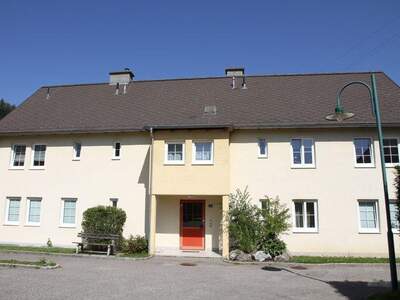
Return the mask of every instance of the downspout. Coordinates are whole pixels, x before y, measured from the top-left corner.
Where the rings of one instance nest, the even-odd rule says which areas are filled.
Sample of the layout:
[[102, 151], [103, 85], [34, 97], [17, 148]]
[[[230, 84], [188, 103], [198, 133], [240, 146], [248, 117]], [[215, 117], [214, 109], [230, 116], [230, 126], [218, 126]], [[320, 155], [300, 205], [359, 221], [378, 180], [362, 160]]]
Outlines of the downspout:
[[150, 134], [151, 140], [149, 156], [149, 184], [148, 193], [150, 197], [152, 194], [152, 179], [153, 171], [152, 167], [153, 161], [152, 163], [153, 157], [154, 139], [153, 127], [150, 127]]

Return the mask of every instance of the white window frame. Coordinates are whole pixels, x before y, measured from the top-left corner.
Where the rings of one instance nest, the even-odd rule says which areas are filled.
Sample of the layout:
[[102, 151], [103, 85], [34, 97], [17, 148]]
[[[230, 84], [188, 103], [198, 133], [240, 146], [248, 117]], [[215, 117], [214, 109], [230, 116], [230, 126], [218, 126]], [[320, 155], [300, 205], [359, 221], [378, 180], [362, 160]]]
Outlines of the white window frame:
[[[26, 218], [25, 225], [28, 226], [40, 226], [42, 215], [42, 198], [40, 197], [29, 197], [27, 198], [26, 207]], [[31, 208], [30, 205], [32, 200], [35, 201], [40, 201], [40, 218], [39, 222], [31, 222], [29, 221], [30, 209]]]
[[[354, 137], [353, 140], [353, 146], [354, 164], [355, 168], [375, 168], [375, 156], [374, 145], [374, 141], [372, 138], [368, 137]], [[358, 139], [368, 139], [370, 140], [371, 150], [371, 163], [357, 163], [356, 145], [355, 141]]]
[[[25, 168], [25, 167], [27, 160], [27, 150], [28, 148], [26, 144], [14, 144], [12, 145], [11, 146], [11, 155], [10, 160], [9, 169], [20, 170], [26, 169]], [[24, 165], [22, 166], [14, 166], [15, 154], [15, 147], [17, 146], [25, 146], [25, 152]]]
[[[195, 165], [213, 165], [214, 163], [214, 141], [210, 140], [193, 140], [192, 143], [192, 164]], [[196, 143], [211, 143], [211, 156], [210, 160], [196, 160]]]
[[[69, 197], [63, 197], [65, 198], [61, 198], [61, 204], [60, 219], [60, 223], [59, 227], [66, 228], [76, 228], [77, 224], [77, 215], [78, 207], [77, 202], [78, 204], [78, 200], [77, 198]], [[75, 201], [76, 205], [75, 206], [75, 218], [74, 223], [63, 223], [64, 217], [64, 207], [65, 201], [71, 201], [71, 200]]]
[[[73, 147], [73, 161], [77, 161], [81, 160], [82, 152], [82, 143], [78, 141], [75, 141], [73, 144], [72, 149]], [[77, 154], [76, 147], [77, 144], [79, 144], [81, 148], [80, 151], [80, 155], [79, 157], [75, 154]]]
[[[44, 170], [46, 166], [46, 158], [48, 150], [48, 148], [47, 144], [43, 143], [36, 143], [38, 144], [33, 144], [31, 150], [31, 160], [30, 169], [39, 170]], [[41, 145], [46, 146], [46, 148], [44, 160], [44, 165], [42, 166], [34, 166], [34, 162], [35, 148], [37, 146], [43, 146]]]
[[[382, 140], [395, 139], [397, 142], [397, 147], [399, 154], [399, 158], [400, 158], [400, 142], [398, 138], [396, 137], [384, 137], [384, 139]], [[399, 163], [386, 163], [385, 161], [385, 166], [389, 168], [394, 168], [392, 167], [398, 166], [400, 165], [400, 159], [399, 161]]]
[[[292, 202], [292, 222], [293, 226], [292, 231], [294, 233], [318, 233], [319, 231], [318, 204], [318, 200], [314, 199], [294, 199]], [[307, 227], [307, 211], [306, 204], [309, 203], [313, 203], [314, 205], [315, 224], [315, 228], [313, 228]], [[303, 205], [303, 223], [304, 227], [296, 227], [296, 218], [295, 207], [295, 203], [302, 203]]]
[[[257, 146], [258, 158], [268, 158], [268, 143], [266, 138], [261, 137], [257, 139]], [[261, 154], [260, 143], [261, 140], [264, 140], [265, 142], [265, 154]]]
[[[6, 204], [5, 217], [4, 221], [5, 220], [4, 224], [7, 225], [11, 225], [16, 226], [20, 224], [21, 214], [21, 207], [22, 201], [21, 197], [12, 196], [6, 198]], [[18, 200], [20, 204], [19, 209], [18, 221], [10, 221], [8, 220], [9, 210], [10, 200]]]
[[[121, 159], [122, 149], [122, 143], [119, 141], [114, 141], [113, 143], [113, 147], [112, 160], [119, 160]], [[115, 154], [116, 148], [116, 144], [120, 143], [118, 144], [120, 144], [119, 155], [120, 156], [116, 156]]]
[[[392, 226], [392, 232], [395, 233], [400, 233], [400, 223], [397, 219], [397, 221], [399, 224], [399, 228], [393, 228]], [[394, 204], [396, 205], [398, 204], [398, 200], [389, 200], [390, 204]]]
[[[167, 141], [165, 142], [164, 159], [164, 164], [169, 165], [184, 165], [185, 163], [185, 142], [183, 141]], [[168, 160], [168, 145], [170, 144], [181, 144], [182, 146], [182, 160]]]
[[[361, 199], [357, 200], [357, 209], [358, 221], [358, 225], [359, 233], [362, 234], [366, 233], [379, 234], [380, 232], [380, 219], [379, 214], [380, 216], [379, 209], [379, 201], [375, 199]], [[359, 204], [363, 202], [370, 202], [374, 203], [375, 207], [376, 217], [376, 228], [362, 228], [361, 225], [360, 210], [360, 206]]]
[[[305, 137], [295, 137], [290, 140], [291, 166], [292, 169], [299, 169], [297, 168], [304, 169], [309, 169], [316, 168], [315, 146], [315, 141], [313, 138]], [[312, 164], [305, 164], [304, 161], [305, 161], [304, 154], [304, 145], [303, 140], [311, 140], [312, 142]], [[295, 164], [294, 161], [294, 153], [292, 144], [293, 140], [301, 140], [301, 163], [299, 164]]]

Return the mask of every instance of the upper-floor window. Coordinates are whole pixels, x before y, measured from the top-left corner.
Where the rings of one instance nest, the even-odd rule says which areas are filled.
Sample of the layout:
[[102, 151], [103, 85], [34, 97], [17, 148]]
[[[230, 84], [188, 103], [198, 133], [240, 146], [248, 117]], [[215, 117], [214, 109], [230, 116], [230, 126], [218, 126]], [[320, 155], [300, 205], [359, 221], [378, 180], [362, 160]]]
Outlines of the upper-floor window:
[[184, 143], [182, 142], [166, 142], [165, 147], [165, 163], [168, 164], [184, 164]]
[[388, 166], [393, 166], [398, 164], [399, 162], [399, 152], [398, 139], [396, 138], [386, 138], [384, 139], [383, 140], [384, 156], [385, 164]]
[[294, 168], [301, 167], [299, 168], [315, 167], [314, 148], [314, 141], [311, 139], [292, 139], [291, 143], [292, 151], [292, 167], [296, 167]]
[[356, 138], [355, 140], [354, 138], [355, 156], [356, 166], [361, 167], [370, 167], [374, 166], [372, 143], [370, 138]]
[[26, 220], [27, 225], [36, 225], [36, 226], [40, 225], [41, 205], [41, 198], [28, 198], [27, 205], [27, 222]]
[[17, 225], [19, 224], [20, 212], [20, 206], [21, 198], [19, 197], [8, 197], [7, 200], [6, 209], [5, 224], [12, 225]]
[[392, 228], [393, 232], [398, 233], [400, 228], [399, 215], [399, 209], [398, 202], [396, 201], [390, 201], [389, 208], [390, 206], [390, 216]]
[[118, 202], [118, 198], [110, 198], [110, 200], [112, 207], [113, 207], [117, 208]]
[[13, 145], [12, 147], [11, 164], [10, 168], [23, 168], [25, 163], [26, 149], [26, 145]]
[[258, 157], [261, 158], [265, 158], [269, 155], [268, 154], [267, 142], [265, 138], [261, 138], [259, 139], [258, 140]]
[[73, 159], [76, 160], [80, 160], [81, 156], [81, 151], [82, 147], [81, 143], [77, 142], [75, 142], [73, 146]]
[[317, 232], [318, 217], [317, 210], [317, 201], [313, 200], [293, 200], [294, 210], [294, 215], [293, 213], [294, 219], [294, 225], [293, 232]]
[[359, 232], [362, 233], [379, 233], [379, 229], [378, 206], [378, 201], [374, 200], [361, 200], [358, 202], [359, 210]]
[[43, 168], [45, 165], [45, 159], [46, 149], [46, 145], [40, 145], [38, 144], [33, 146], [33, 152], [32, 167], [35, 168]]
[[193, 142], [193, 164], [212, 164], [213, 162], [213, 142], [207, 141], [196, 141], [198, 142]]
[[119, 142], [114, 142], [113, 149], [113, 159], [120, 159], [121, 155], [121, 143]]

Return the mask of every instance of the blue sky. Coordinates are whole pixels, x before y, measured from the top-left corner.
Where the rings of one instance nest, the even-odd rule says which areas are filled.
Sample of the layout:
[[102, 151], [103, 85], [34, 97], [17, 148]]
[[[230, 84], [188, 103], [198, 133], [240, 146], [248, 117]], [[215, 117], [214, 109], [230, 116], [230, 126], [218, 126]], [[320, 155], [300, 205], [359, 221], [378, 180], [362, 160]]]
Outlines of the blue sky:
[[132, 1], [88, 1], [38, 1], [25, 1], [2, 1], [0, 5], [0, 97], [16, 104], [20, 103], [42, 85], [77, 83], [104, 82], [108, 80], [108, 72], [128, 67], [133, 69], [137, 79], [217, 76], [224, 75], [224, 68], [228, 66], [245, 66], [247, 74], [272, 74], [383, 70], [400, 84], [400, 0], [377, 1], [346, 1], [342, 0], [328, 1], [313, 0], [303, 1], [250, 1], [214, 1]]

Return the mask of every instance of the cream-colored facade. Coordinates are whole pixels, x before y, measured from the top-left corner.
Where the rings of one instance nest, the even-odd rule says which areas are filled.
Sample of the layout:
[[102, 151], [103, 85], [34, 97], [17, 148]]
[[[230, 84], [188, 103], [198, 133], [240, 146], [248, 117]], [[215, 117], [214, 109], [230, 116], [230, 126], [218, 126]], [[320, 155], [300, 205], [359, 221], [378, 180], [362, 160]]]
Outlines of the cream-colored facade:
[[[259, 200], [266, 196], [279, 196], [282, 202], [294, 213], [293, 200], [312, 200], [316, 203], [317, 224], [315, 232], [294, 232], [293, 228], [284, 235], [289, 251], [296, 254], [351, 255], [387, 256], [385, 212], [376, 135], [372, 129], [301, 129], [247, 130], [212, 129], [204, 130], [157, 130], [150, 132], [115, 134], [53, 135], [0, 137], [0, 176], [1, 180], [0, 199], [0, 243], [7, 243], [43, 245], [50, 238], [54, 245], [73, 246], [72, 242], [77, 240], [83, 210], [96, 205], [110, 205], [110, 198], [118, 198], [118, 206], [126, 211], [128, 217], [123, 234], [145, 234], [149, 239], [151, 252], [156, 254], [166, 249], [180, 249], [180, 200], [205, 200], [205, 250], [221, 252], [225, 257], [228, 252], [228, 237], [223, 216], [228, 207], [228, 195], [238, 188], [242, 189], [247, 186], [255, 204], [260, 205]], [[293, 168], [292, 163], [291, 142], [292, 138], [310, 138], [314, 140], [314, 155], [315, 165], [311, 168]], [[378, 200], [378, 231], [374, 233], [360, 233], [358, 200]], [[367, 168], [355, 167], [354, 138], [373, 137], [374, 165]], [[193, 143], [197, 141], [211, 141], [213, 145], [213, 158], [210, 164], [197, 164], [193, 162]], [[76, 227], [63, 227], [60, 223], [63, 198], [77, 198]], [[42, 198], [40, 225], [34, 226], [26, 224], [28, 197], [38, 197]], [[170, 142], [182, 142], [184, 146], [184, 164], [166, 164], [165, 147]], [[6, 225], [7, 197], [21, 197], [19, 225]], [[31, 169], [31, 147], [35, 144], [47, 144], [45, 164], [43, 170]], [[16, 144], [27, 145], [24, 169], [10, 169], [11, 147]], [[258, 157], [258, 138], [266, 138], [268, 152], [266, 157]], [[81, 160], [73, 160], [73, 142], [82, 143]], [[390, 196], [394, 200], [393, 168], [387, 168]], [[113, 160], [113, 145], [116, 141], [121, 143], [121, 157]], [[384, 132], [387, 137], [400, 138], [400, 130], [388, 129]], [[399, 239], [397, 235], [394, 243], [399, 252]]]

